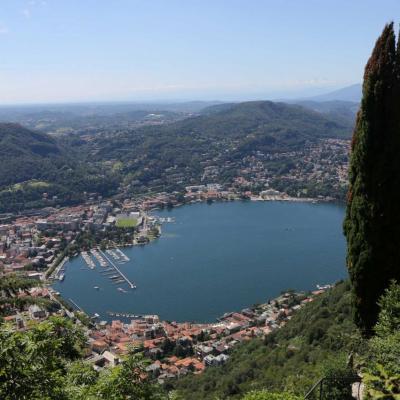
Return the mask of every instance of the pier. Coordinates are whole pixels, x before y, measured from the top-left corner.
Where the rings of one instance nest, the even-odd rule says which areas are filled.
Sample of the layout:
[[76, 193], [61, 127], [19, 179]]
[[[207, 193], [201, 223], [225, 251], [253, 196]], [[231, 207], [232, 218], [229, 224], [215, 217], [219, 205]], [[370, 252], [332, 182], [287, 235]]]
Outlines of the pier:
[[126, 254], [122, 252], [119, 248], [116, 248], [116, 252], [118, 252], [120, 257], [121, 259], [122, 257], [122, 260], [127, 262], [128, 261], [130, 260], [128, 256], [126, 256]]
[[64, 257], [50, 277], [51, 279], [55, 279], [59, 280], [61, 275], [63, 275], [65, 271], [64, 266], [68, 260], [68, 257]]
[[132, 290], [133, 289], [137, 287], [126, 277], [112, 261], [107, 257], [103, 251], [99, 249], [99, 251], [103, 256], [110, 264], [119, 274], [128, 284]]
[[75, 302], [70, 298], [68, 299], [79, 311], [84, 312], [82, 308]]
[[97, 249], [92, 249], [90, 252], [97, 260], [102, 267], [107, 267], [108, 265], [106, 261], [104, 259], [99, 253]]
[[144, 315], [139, 315], [127, 313], [121, 312], [122, 313], [116, 312], [107, 311], [106, 313], [110, 316], [113, 317], [121, 317], [125, 318], [140, 319], [144, 317]]
[[106, 252], [108, 254], [113, 258], [116, 262], [121, 263], [130, 261], [129, 257], [124, 254], [119, 248], [115, 247], [114, 249], [107, 249]]
[[90, 269], [94, 269], [95, 268], [95, 264], [91, 257], [86, 251], [82, 251], [82, 253], [81, 254], [87, 265]]

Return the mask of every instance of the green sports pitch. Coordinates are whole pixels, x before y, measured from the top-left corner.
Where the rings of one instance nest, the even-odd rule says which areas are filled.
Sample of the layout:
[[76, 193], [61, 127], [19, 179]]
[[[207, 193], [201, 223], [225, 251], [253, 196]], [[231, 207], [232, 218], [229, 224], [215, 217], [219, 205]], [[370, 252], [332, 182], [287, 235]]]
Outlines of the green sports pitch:
[[121, 218], [116, 221], [116, 227], [121, 228], [132, 228], [137, 226], [138, 220], [135, 218]]

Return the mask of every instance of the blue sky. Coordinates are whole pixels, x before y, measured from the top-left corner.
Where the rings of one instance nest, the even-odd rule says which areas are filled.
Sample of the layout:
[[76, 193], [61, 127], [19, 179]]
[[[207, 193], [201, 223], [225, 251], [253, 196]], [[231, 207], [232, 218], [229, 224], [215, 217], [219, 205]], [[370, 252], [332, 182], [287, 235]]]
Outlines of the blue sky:
[[360, 82], [365, 64], [377, 37], [386, 22], [393, 20], [398, 24], [400, 13], [400, 0], [147, 0], [0, 0], [0, 103], [18, 103], [74, 101], [207, 99], [238, 100], [309, 95]]

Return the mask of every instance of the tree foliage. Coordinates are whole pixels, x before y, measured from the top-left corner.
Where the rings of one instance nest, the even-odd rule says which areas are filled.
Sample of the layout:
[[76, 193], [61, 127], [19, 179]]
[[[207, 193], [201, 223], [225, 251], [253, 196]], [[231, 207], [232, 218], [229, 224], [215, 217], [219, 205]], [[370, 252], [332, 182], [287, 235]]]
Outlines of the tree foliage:
[[274, 393], [266, 391], [262, 390], [264, 391], [254, 391], [250, 392], [243, 397], [243, 400], [300, 400], [303, 398], [289, 393]]
[[[40, 285], [36, 280], [28, 279], [14, 274], [10, 274], [0, 279], [0, 316], [9, 314], [10, 312], [14, 312], [15, 309], [22, 310], [27, 306], [34, 304], [47, 308], [55, 305], [55, 303], [47, 299], [33, 297], [27, 294], [26, 291], [31, 288]], [[18, 296], [21, 291], [25, 291], [24, 296]]]
[[86, 338], [82, 330], [69, 320], [58, 317], [51, 317], [46, 321], [37, 324], [27, 331], [16, 331], [6, 324], [0, 326], [0, 399], [5, 400], [94, 400], [102, 399], [109, 400], [158, 400], [165, 399], [164, 395], [159, 386], [149, 381], [145, 370], [146, 364], [141, 354], [130, 353], [121, 364], [111, 369], [104, 369], [99, 373], [94, 370], [92, 364], [82, 360]]
[[375, 399], [379, 398], [392, 400], [395, 399], [400, 399], [400, 286], [393, 281], [389, 288], [384, 293], [379, 302], [381, 308], [375, 330], [376, 335], [369, 341], [366, 361], [366, 365], [363, 372], [364, 377], [364, 381], [367, 385], [368, 399]]
[[344, 225], [344, 229], [348, 244], [347, 261], [350, 276], [353, 287], [356, 323], [369, 335], [377, 319], [378, 311], [377, 301], [392, 279], [400, 279], [400, 247], [395, 239], [400, 237], [400, 212], [398, 206], [400, 199], [400, 116], [399, 112], [400, 94], [400, 52], [396, 47], [393, 24], [388, 24], [377, 41], [374, 49], [365, 69], [363, 89], [363, 97], [353, 136], [350, 169], [350, 184], [346, 217]]

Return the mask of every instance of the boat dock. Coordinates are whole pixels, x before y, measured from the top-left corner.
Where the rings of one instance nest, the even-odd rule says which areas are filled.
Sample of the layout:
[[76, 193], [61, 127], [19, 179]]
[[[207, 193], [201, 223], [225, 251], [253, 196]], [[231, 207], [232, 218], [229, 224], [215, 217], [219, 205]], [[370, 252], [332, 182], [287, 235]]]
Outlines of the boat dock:
[[116, 261], [118, 262], [122, 261], [120, 259], [119, 253], [118, 255], [114, 250], [115, 249], [107, 249], [106, 252], [109, 255]]
[[110, 316], [115, 317], [132, 318], [136, 319], [140, 319], [144, 317], [144, 315], [138, 315], [127, 313], [119, 313], [115, 312], [107, 311], [107, 314]]
[[84, 312], [82, 308], [70, 298], [68, 299], [79, 311]]
[[124, 254], [119, 248], [114, 248], [116, 249], [107, 249], [106, 252], [108, 254], [116, 261], [120, 263], [122, 263], [130, 261], [129, 257]]
[[50, 278], [60, 280], [61, 275], [62, 276], [65, 276], [65, 270], [64, 266], [68, 260], [68, 257], [64, 257], [62, 261], [59, 264], [53, 273]]
[[102, 267], [107, 267], [108, 265], [108, 264], [105, 260], [100, 254], [98, 250], [99, 249], [91, 249], [91, 253], [97, 260]]
[[136, 285], [129, 280], [119, 269], [106, 255], [103, 251], [99, 249], [100, 254], [104, 257], [115, 270], [120, 276], [121, 278], [122, 279], [127, 282], [127, 283], [130, 287], [132, 289], [136, 288]]
[[85, 261], [87, 265], [90, 269], [94, 269], [95, 268], [95, 264], [90, 255], [86, 251], [82, 251], [81, 256], [82, 254], [82, 257]]
[[119, 255], [122, 260], [126, 262], [130, 261], [129, 257], [125, 254], [118, 248], [116, 248], [116, 251]]

